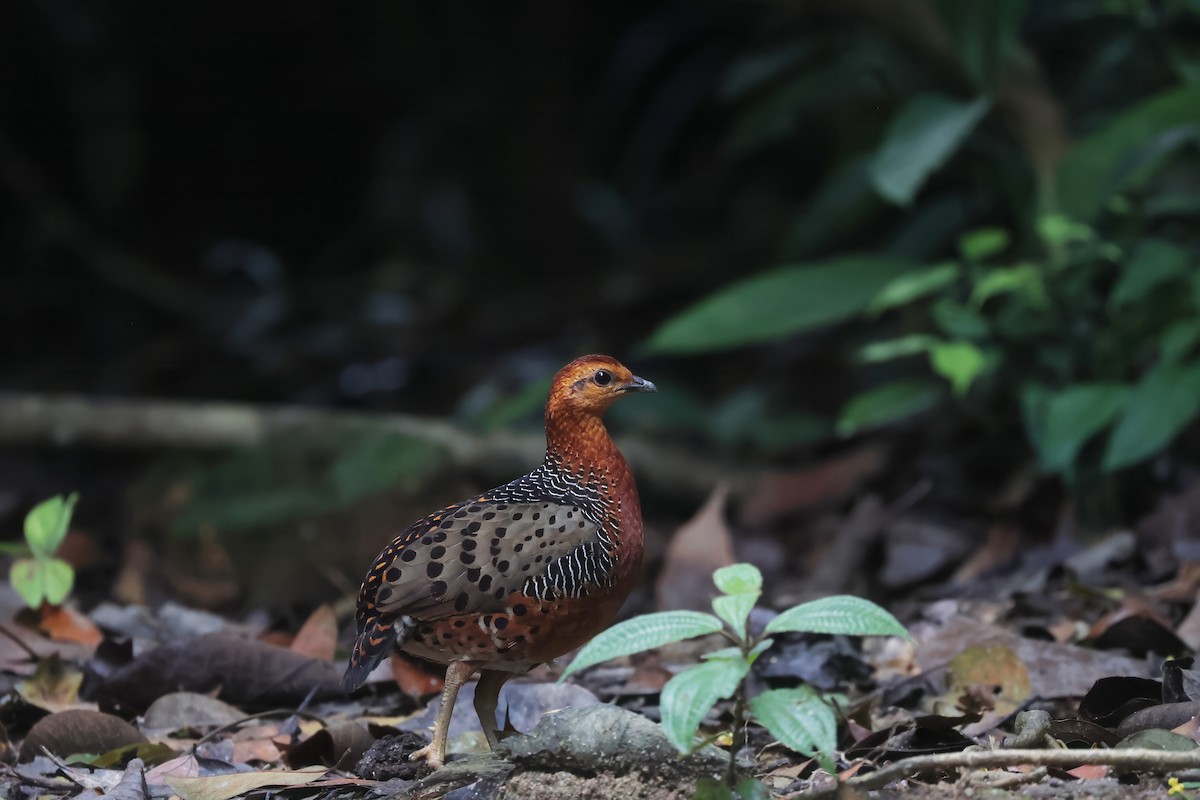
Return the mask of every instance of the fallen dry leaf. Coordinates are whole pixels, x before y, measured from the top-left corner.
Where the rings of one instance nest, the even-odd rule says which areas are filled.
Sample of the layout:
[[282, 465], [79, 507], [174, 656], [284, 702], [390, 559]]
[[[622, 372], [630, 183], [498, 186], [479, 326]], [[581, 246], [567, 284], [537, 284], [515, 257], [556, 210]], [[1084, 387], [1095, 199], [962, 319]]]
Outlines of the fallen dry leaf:
[[398, 651], [392, 654], [390, 658], [390, 665], [393, 677], [403, 693], [414, 699], [441, 692], [444, 685], [444, 678]]
[[164, 782], [183, 800], [226, 800], [255, 791], [271, 787], [286, 787], [310, 784], [322, 778], [328, 771], [325, 767], [292, 771], [261, 771], [204, 777], [165, 776]]
[[347, 720], [340, 720], [329, 725], [288, 750], [285, 760], [288, 766], [295, 768], [320, 763], [340, 769], [351, 769], [376, 740], [361, 723]]
[[160, 697], [146, 710], [141, 723], [142, 730], [149, 735], [160, 735], [173, 734], [185, 729], [205, 731], [231, 724], [245, 718], [247, 714], [236, 707], [208, 695], [190, 692], [175, 692]]
[[657, 605], [659, 610], [674, 610], [681, 609], [706, 610], [717, 591], [712, 583], [712, 574], [716, 569], [733, 564], [734, 558], [731, 534], [724, 518], [727, 490], [723, 484], [716, 487], [702, 508], [675, 533], [667, 547], [663, 568], [657, 583]]
[[149, 796], [148, 787], [145, 777], [145, 765], [141, 758], [133, 758], [128, 763], [118, 784], [104, 795], [112, 800], [144, 800]]
[[55, 755], [63, 757], [79, 753], [104, 753], [126, 745], [144, 743], [147, 739], [132, 725], [116, 716], [86, 709], [71, 709], [52, 714], [38, 721], [28, 733], [22, 745], [19, 760], [28, 762], [45, 750]]
[[80, 644], [92, 650], [103, 640], [103, 636], [97, 627], [84, 615], [71, 607], [60, 607], [43, 603], [38, 628], [53, 640]]
[[1200, 594], [1197, 594], [1194, 604], [1191, 609], [1175, 630], [1176, 635], [1190, 647], [1194, 650], [1200, 647]]
[[233, 754], [231, 762], [235, 764], [241, 764], [255, 761], [273, 765], [280, 760], [280, 749], [272, 739], [251, 739], [242, 741], [233, 741]]
[[1012, 525], [999, 525], [990, 526], [985, 543], [957, 568], [951, 579], [951, 583], [958, 585], [968, 584], [980, 576], [1010, 562], [1015, 555], [1021, 538], [1020, 531]]
[[744, 524], [752, 526], [764, 525], [783, 516], [830, 506], [838, 503], [886, 466], [889, 453], [888, 448], [881, 444], [873, 444], [837, 456], [814, 466], [795, 471], [770, 473], [763, 475], [742, 505], [741, 520]]
[[215, 633], [164, 645], [149, 651], [114, 671], [107, 679], [103, 690], [109, 699], [135, 709], [144, 709], [161, 696], [182, 689], [201, 693], [220, 688], [222, 699], [238, 705], [265, 706], [293, 705], [302, 701], [312, 693], [312, 700], [344, 697], [340, 684], [341, 676], [330, 664], [312, 659], [289, 650], [227, 633]]
[[294, 651], [318, 659], [329, 662], [333, 661], [337, 644], [338, 630], [337, 620], [333, 610], [329, 604], [323, 604], [315, 609], [298, 632], [290, 647]]
[[1147, 661], [1109, 652], [1098, 651], [1068, 644], [1024, 638], [1009, 630], [975, 619], [955, 614], [937, 626], [921, 623], [910, 627], [910, 632], [917, 641], [917, 658], [922, 669], [927, 672], [948, 662], [965, 649], [973, 646], [1001, 644], [1009, 648], [1026, 667], [1033, 694], [1045, 699], [1080, 697], [1086, 694], [1099, 679], [1115, 675], [1148, 676], [1151, 669]]
[[151, 785], [165, 785], [165, 780], [168, 776], [177, 777], [195, 777], [200, 775], [200, 767], [194, 753], [187, 753], [150, 769], [146, 774], [146, 782]]
[[1087, 764], [1066, 771], [1069, 774], [1081, 780], [1099, 780], [1103, 778], [1108, 774], [1109, 769], [1106, 765]]
[[17, 684], [16, 690], [24, 700], [32, 705], [54, 712], [78, 708], [94, 708], [94, 704], [81, 703], [78, 699], [78, 692], [83, 680], [83, 673], [78, 669], [63, 662], [56, 653], [38, 663], [33, 675], [28, 679]]

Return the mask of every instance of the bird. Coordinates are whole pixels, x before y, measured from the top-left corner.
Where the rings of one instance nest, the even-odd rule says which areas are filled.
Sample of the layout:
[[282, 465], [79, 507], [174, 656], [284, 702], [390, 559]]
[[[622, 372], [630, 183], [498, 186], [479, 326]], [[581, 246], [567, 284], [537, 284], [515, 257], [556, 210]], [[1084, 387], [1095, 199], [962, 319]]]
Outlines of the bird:
[[624, 395], [657, 391], [654, 384], [639, 377], [611, 356], [585, 355], [566, 364], [553, 376], [545, 408], [546, 452], [540, 465], [513, 481], [444, 508], [414, 522], [382, 549], [362, 581], [356, 608], [357, 634], [342, 684], [347, 693], [360, 687], [377, 664], [394, 649], [446, 667], [444, 689], [430, 744], [409, 756], [436, 769], [443, 765], [450, 717], [460, 688], [478, 672], [474, 706], [490, 748], [498, 744], [496, 709], [500, 689], [508, 679], [578, 648], [611, 624], [638, 579], [644, 544], [640, 501], [633, 475], [602, 422], [602, 415]]

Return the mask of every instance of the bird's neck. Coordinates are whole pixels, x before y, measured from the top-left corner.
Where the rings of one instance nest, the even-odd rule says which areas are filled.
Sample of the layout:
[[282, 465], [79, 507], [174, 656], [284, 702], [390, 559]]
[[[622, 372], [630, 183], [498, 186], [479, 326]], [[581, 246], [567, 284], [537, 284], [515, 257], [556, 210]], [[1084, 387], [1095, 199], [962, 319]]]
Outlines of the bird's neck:
[[618, 560], [618, 573], [615, 577], [626, 593], [637, 580], [644, 544], [643, 528], [638, 491], [632, 474], [624, 458], [611, 439], [601, 419], [593, 414], [557, 410], [552, 407], [546, 413], [547, 466], [567, 473], [581, 486], [593, 487], [606, 497], [606, 505], [616, 521]]
[[599, 477], [606, 472], [616, 478], [621, 477], [621, 473], [628, 474], [626, 463], [610, 437], [601, 419], [594, 414], [565, 409], [552, 408], [547, 410], [546, 418], [547, 460], [556, 462], [559, 467], [585, 482], [591, 477]]

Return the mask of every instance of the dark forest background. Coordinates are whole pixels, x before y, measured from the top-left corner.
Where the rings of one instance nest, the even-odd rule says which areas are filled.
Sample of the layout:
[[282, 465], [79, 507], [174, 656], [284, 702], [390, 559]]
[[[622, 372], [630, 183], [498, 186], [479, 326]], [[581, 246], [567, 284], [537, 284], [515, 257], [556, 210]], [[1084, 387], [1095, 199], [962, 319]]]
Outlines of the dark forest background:
[[[0, 527], [17, 538], [21, 514], [42, 496], [79, 489], [82, 590], [105, 594], [121, 569], [149, 576], [125, 600], [179, 596], [195, 605], [298, 604], [352, 588], [372, 552], [413, 516], [515, 472], [524, 461], [466, 447], [450, 458], [419, 435], [344, 433], [274, 438], [253, 447], [171, 448], [143, 430], [102, 446], [14, 423], [14, 405], [79, 394], [89, 403], [167, 399], [422, 415], [480, 442], [510, 430], [536, 436], [545, 386], [555, 368], [583, 352], [610, 352], [662, 387], [659, 396], [615, 410], [612, 427], [650, 453], [637, 464], [652, 530], [664, 532], [696, 508], [708, 475], [728, 475], [748, 538], [777, 536], [782, 567], [803, 572], [813, 509], [844, 509], [863, 486], [888, 498], [906, 497], [974, 542], [998, 520], [1041, 542], [1068, 527], [1084, 536], [1138, 520], [1195, 480], [1200, 378], [1196, 217], [1200, 212], [1200, 8], [1194, 0], [887, 0], [607, 3], [162, 3], [9, 0], [0, 10], [0, 421], [9, 414], [0, 462]], [[843, 482], [766, 490], [751, 476], [845, 467], [847, 454], [860, 458]]]

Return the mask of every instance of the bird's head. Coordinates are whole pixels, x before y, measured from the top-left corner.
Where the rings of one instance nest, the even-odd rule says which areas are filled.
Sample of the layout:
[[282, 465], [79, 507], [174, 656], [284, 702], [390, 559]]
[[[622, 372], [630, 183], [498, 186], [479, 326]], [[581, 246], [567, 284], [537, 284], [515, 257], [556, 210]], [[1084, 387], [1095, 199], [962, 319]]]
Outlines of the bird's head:
[[654, 384], [637, 376], [615, 359], [602, 355], [587, 355], [572, 361], [557, 372], [552, 382], [547, 405], [547, 416], [562, 412], [600, 417], [618, 398], [633, 392], [656, 392]]

